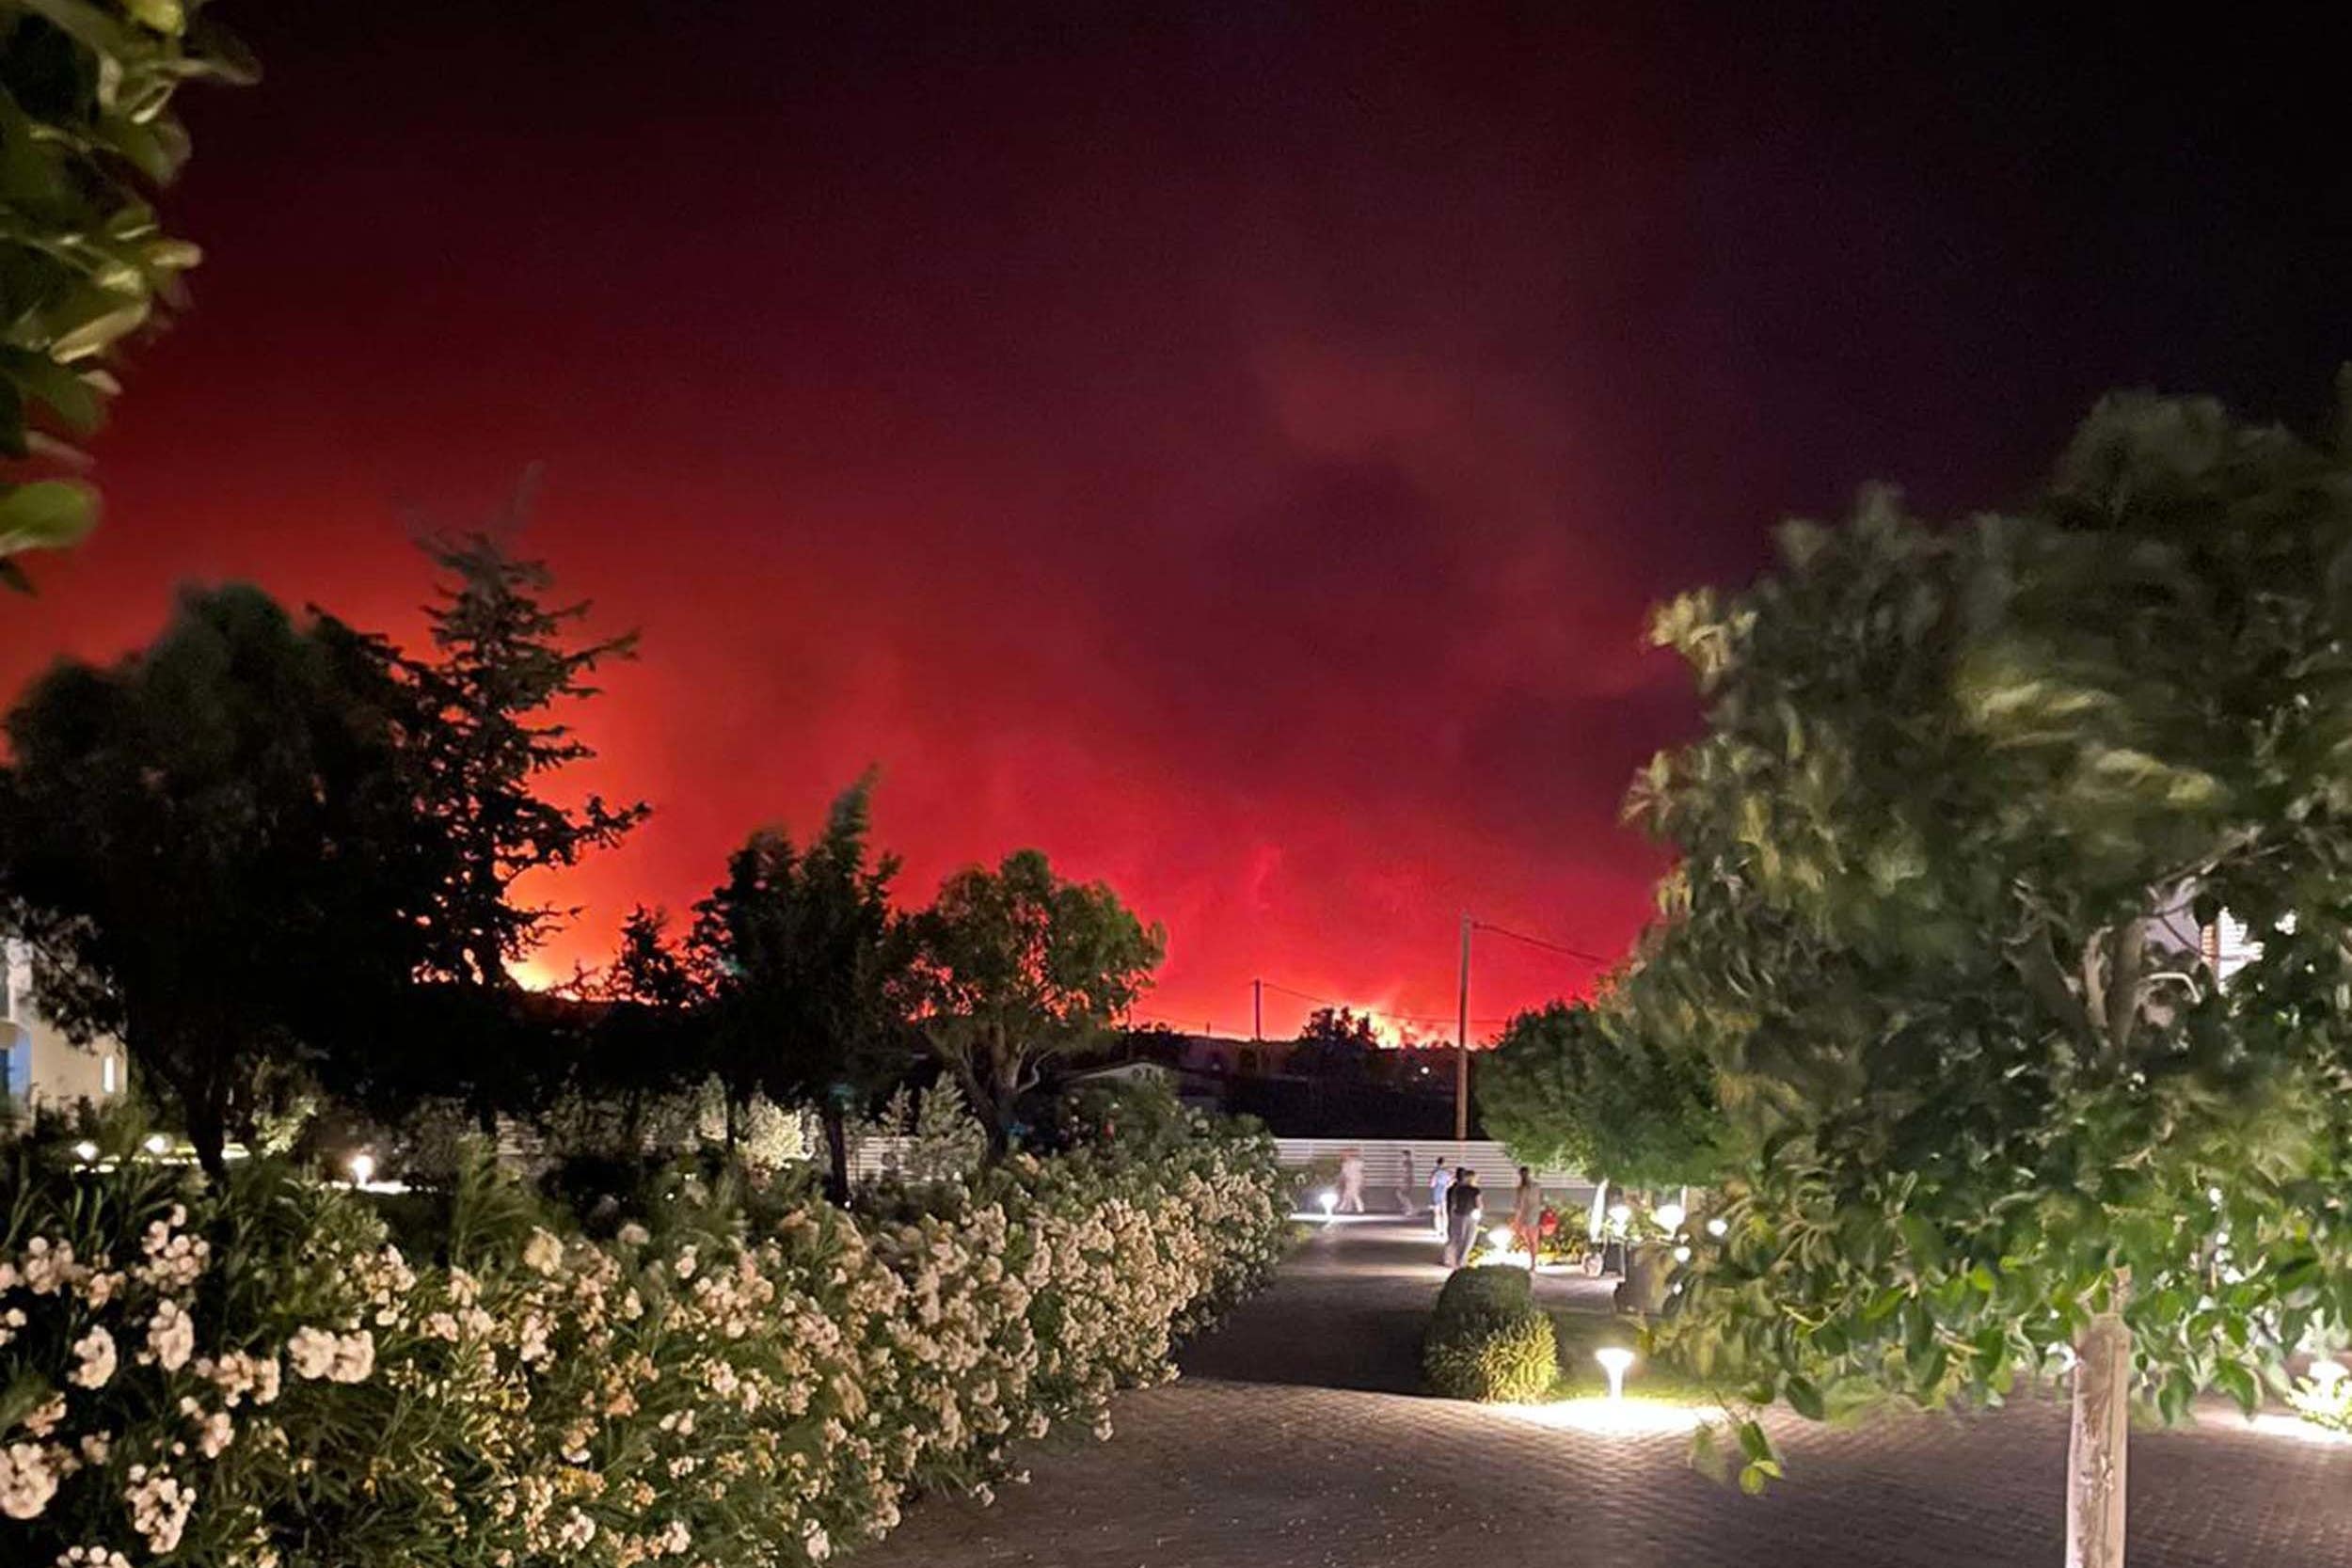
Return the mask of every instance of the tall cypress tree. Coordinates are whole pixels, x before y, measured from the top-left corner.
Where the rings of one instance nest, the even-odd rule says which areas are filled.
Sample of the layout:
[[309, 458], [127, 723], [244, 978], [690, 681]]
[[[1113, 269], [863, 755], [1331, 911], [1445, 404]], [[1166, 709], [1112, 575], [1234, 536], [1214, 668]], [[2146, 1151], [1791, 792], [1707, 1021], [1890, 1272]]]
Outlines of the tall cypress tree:
[[591, 610], [586, 602], [548, 605], [552, 576], [544, 562], [516, 557], [494, 535], [481, 531], [425, 540], [423, 548], [445, 576], [428, 610], [435, 658], [411, 662], [410, 673], [436, 718], [420, 737], [423, 820], [445, 843], [453, 867], [430, 920], [434, 971], [445, 983], [451, 1014], [428, 1027], [418, 1065], [426, 1083], [408, 1085], [460, 1094], [488, 1127], [498, 1112], [527, 1102], [535, 1082], [533, 1035], [509, 968], [576, 911], [518, 899], [516, 883], [532, 872], [573, 866], [589, 851], [613, 846], [649, 814], [644, 802], [612, 805], [596, 796], [574, 809], [542, 795], [549, 776], [596, 753], [559, 714], [565, 705], [598, 694], [591, 675], [605, 660], [633, 657], [636, 635], [582, 641], [577, 630]]

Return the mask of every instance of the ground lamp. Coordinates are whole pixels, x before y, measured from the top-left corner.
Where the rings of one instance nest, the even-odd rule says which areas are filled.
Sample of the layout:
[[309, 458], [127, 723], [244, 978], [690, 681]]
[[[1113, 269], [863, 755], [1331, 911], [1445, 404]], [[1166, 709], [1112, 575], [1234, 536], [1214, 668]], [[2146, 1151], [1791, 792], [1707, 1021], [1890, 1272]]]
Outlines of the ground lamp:
[[363, 1188], [369, 1184], [374, 1172], [375, 1163], [372, 1154], [362, 1151], [351, 1156], [348, 1164], [353, 1181], [356, 1186]]
[[1327, 1220], [1333, 1216], [1338, 1199], [1336, 1193], [1327, 1189], [1319, 1195], [1317, 1201]]
[[1602, 1367], [1609, 1383], [1609, 1400], [1622, 1401], [1625, 1375], [1634, 1360], [1634, 1354], [1629, 1348], [1611, 1346], [1595, 1351], [1595, 1360]]
[[1660, 1227], [1670, 1233], [1679, 1230], [1686, 1217], [1686, 1211], [1680, 1204], [1668, 1203], [1658, 1207], [1654, 1212], [1656, 1220]]
[[85, 1164], [94, 1163], [100, 1152], [98, 1146], [94, 1142], [84, 1140], [73, 1145], [73, 1152], [80, 1161]]

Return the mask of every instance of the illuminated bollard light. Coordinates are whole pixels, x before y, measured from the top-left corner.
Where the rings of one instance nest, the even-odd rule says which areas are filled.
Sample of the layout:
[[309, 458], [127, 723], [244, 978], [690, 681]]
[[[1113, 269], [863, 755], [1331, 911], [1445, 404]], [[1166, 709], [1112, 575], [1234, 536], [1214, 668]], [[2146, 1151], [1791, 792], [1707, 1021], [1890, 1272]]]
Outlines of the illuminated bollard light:
[[348, 1165], [354, 1185], [363, 1188], [372, 1180], [375, 1168], [375, 1163], [372, 1154], [362, 1151], [351, 1156]]
[[1317, 1201], [1327, 1220], [1330, 1219], [1335, 1212], [1338, 1197], [1336, 1193], [1327, 1189], [1319, 1195]]
[[1609, 1398], [1613, 1401], [1622, 1400], [1625, 1375], [1634, 1361], [1634, 1354], [1629, 1349], [1613, 1346], [1601, 1348], [1595, 1353], [1595, 1359], [1603, 1369], [1609, 1383]]

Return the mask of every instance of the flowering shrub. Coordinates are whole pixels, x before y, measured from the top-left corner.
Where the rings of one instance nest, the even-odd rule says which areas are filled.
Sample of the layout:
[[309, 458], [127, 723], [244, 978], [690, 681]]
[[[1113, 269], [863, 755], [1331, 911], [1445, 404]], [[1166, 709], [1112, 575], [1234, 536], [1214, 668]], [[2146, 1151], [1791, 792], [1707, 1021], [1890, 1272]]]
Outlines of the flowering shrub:
[[0, 1204], [0, 1561], [59, 1567], [168, 1560], [215, 1568], [388, 1568], [405, 1564], [736, 1567], [821, 1562], [841, 1544], [886, 1532], [912, 1491], [948, 1488], [982, 1495], [1009, 1471], [1010, 1444], [1073, 1419], [1106, 1436], [1112, 1390], [1171, 1376], [1170, 1345], [1264, 1278], [1280, 1244], [1287, 1195], [1265, 1141], [1198, 1139], [1142, 1161], [1085, 1148], [1044, 1162], [1019, 1157], [879, 1218], [803, 1203], [763, 1213], [758, 1195], [679, 1174], [608, 1244], [582, 1240], [516, 1183], [475, 1162], [408, 1258], [368, 1201], [274, 1163], [256, 1163], [212, 1189], [173, 1168], [135, 1163], [70, 1174], [18, 1164]]

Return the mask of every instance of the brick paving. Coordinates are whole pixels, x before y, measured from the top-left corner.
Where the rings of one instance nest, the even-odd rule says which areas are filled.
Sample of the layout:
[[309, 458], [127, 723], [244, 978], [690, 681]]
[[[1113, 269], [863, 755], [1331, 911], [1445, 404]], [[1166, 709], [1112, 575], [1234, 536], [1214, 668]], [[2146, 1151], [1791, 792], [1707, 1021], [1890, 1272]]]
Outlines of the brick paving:
[[[1791, 1479], [1756, 1500], [1691, 1472], [1684, 1434], [1599, 1434], [1542, 1424], [1522, 1413], [1415, 1397], [1418, 1332], [1442, 1274], [1426, 1233], [1391, 1221], [1333, 1226], [1309, 1242], [1272, 1289], [1184, 1355], [1184, 1380], [1119, 1400], [1111, 1443], [1053, 1442], [1033, 1451], [1031, 1485], [1004, 1487], [993, 1508], [959, 1498], [924, 1501], [887, 1541], [856, 1555], [861, 1568], [1974, 1568], [2060, 1562], [2064, 1408], [2042, 1402], [1969, 1418], [1888, 1418], [1836, 1431], [1789, 1419], [1778, 1427]], [[2130, 1556], [2134, 1568], [2344, 1568], [2352, 1562], [2352, 1447], [2315, 1444], [2217, 1418], [2194, 1429], [2133, 1436]], [[1546, 1276], [1546, 1291], [1589, 1301], [1597, 1285]]]

